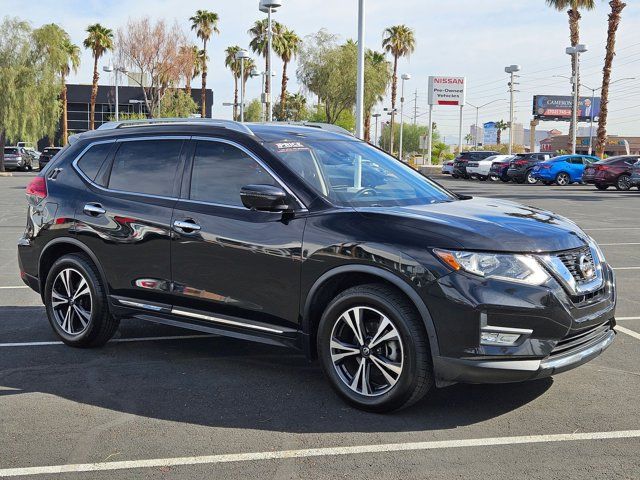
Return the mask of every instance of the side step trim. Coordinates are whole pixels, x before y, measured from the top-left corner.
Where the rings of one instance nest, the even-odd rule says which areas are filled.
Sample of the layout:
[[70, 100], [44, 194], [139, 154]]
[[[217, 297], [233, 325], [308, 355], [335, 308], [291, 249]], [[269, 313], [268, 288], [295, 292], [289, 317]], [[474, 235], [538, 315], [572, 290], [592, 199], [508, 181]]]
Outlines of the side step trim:
[[285, 333], [284, 331], [262, 326], [232, 320], [208, 315], [201, 314], [183, 310], [172, 308], [171, 313], [175, 315], [183, 316], [217, 323], [237, 327], [252, 329], [270, 333], [281, 334]]

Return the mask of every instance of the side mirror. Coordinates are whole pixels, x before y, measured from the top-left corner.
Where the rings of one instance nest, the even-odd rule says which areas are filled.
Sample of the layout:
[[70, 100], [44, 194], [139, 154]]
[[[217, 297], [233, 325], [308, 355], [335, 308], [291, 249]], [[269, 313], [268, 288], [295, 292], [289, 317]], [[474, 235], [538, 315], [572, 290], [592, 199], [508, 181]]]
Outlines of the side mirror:
[[247, 185], [241, 188], [240, 194], [243, 205], [247, 208], [260, 211], [277, 212], [284, 212], [292, 209], [288, 203], [288, 195], [282, 188], [271, 185]]

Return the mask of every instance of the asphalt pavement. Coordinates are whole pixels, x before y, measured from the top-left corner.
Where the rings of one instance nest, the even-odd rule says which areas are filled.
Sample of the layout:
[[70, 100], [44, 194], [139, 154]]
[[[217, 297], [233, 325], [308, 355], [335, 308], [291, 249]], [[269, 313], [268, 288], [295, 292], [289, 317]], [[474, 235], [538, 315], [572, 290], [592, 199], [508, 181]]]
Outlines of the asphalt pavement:
[[0, 477], [14, 474], [26, 478], [108, 479], [292, 478], [407, 479], [640, 479], [640, 192], [598, 191], [590, 186], [547, 187], [447, 179], [437, 179], [454, 191], [471, 195], [502, 198], [555, 211], [572, 219], [599, 242], [616, 274], [619, 288], [618, 324], [622, 327], [614, 344], [601, 356], [582, 367], [549, 379], [510, 385], [457, 385], [436, 391], [410, 409], [384, 416], [351, 409], [334, 395], [319, 368], [294, 351], [135, 321], [124, 321], [114, 341], [99, 349], [73, 349], [60, 344], [51, 331], [38, 295], [23, 286], [17, 269], [16, 240], [25, 226], [24, 188], [32, 174], [20, 173], [0, 180]]

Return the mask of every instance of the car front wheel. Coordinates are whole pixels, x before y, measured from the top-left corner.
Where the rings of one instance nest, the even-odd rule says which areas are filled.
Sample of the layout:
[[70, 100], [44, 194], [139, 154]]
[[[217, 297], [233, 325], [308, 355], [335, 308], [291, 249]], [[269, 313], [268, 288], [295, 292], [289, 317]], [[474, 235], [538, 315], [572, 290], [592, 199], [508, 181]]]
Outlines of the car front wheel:
[[617, 190], [626, 191], [630, 189], [631, 187], [630, 180], [630, 176], [625, 174], [623, 174], [618, 177], [616, 184], [616, 188]]
[[323, 315], [318, 329], [317, 346], [323, 369], [333, 388], [344, 400], [360, 409], [377, 412], [386, 412], [406, 407], [414, 403], [424, 396], [433, 384], [432, 361], [425, 330], [421, 319], [410, 302], [396, 291], [383, 285], [371, 284], [348, 288], [330, 302]]
[[533, 176], [533, 172], [532, 171], [528, 171], [526, 174], [526, 183], [529, 184], [536, 184], [538, 181], [538, 179]]
[[570, 182], [570, 178], [568, 174], [564, 172], [560, 172], [556, 177], [556, 184], [560, 186], [565, 186], [569, 184]]
[[76, 347], [89, 347], [103, 345], [113, 336], [120, 322], [110, 314], [105, 290], [96, 267], [86, 256], [79, 254], [70, 254], [61, 258], [54, 263], [48, 274], [45, 286], [45, 305], [49, 321], [55, 332], [65, 344]]

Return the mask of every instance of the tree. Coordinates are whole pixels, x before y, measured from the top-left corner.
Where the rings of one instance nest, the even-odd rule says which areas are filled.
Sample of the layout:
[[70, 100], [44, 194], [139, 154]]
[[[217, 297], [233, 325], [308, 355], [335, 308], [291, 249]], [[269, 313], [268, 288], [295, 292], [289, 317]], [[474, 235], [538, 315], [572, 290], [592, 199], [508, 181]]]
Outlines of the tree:
[[262, 113], [262, 105], [260, 99], [253, 99], [247, 106], [245, 110], [245, 122], [256, 122], [260, 121]]
[[506, 130], [509, 126], [507, 122], [501, 120], [495, 123], [495, 127], [497, 132], [497, 145], [501, 145], [502, 131]]
[[198, 106], [191, 96], [184, 91], [179, 89], [171, 89], [162, 99], [157, 117], [166, 118], [187, 118], [197, 112]]
[[607, 138], [607, 121], [608, 113], [609, 91], [612, 67], [615, 51], [616, 34], [620, 23], [622, 10], [626, 7], [626, 4], [620, 0], [611, 0], [609, 3], [611, 10], [608, 20], [608, 28], [606, 50], [603, 71], [603, 79], [601, 93], [601, 103], [597, 134], [596, 155], [603, 159]]
[[383, 96], [386, 92], [391, 78], [391, 68], [390, 64], [386, 59], [383, 53], [367, 50], [365, 58], [365, 81], [364, 104], [365, 110], [364, 127], [365, 141], [370, 141], [371, 117], [373, 106], [383, 100]]
[[280, 114], [283, 118], [285, 116], [285, 112], [287, 100], [287, 84], [289, 79], [287, 76], [287, 67], [289, 63], [297, 54], [300, 48], [301, 40], [295, 32], [286, 28], [284, 28], [280, 36], [279, 42], [277, 44], [276, 52], [283, 62], [282, 79], [280, 101]]
[[[407, 56], [414, 52], [416, 46], [414, 31], [405, 25], [399, 25], [386, 28], [384, 32], [382, 45], [385, 52], [389, 52], [393, 57], [393, 75], [392, 80], [391, 103], [392, 112], [396, 107], [397, 87], [398, 77], [397, 73], [398, 69], [398, 62], [399, 58]], [[392, 113], [391, 118], [391, 147], [390, 151], [393, 152], [393, 126], [395, 122], [395, 115]]]
[[[269, 63], [268, 48], [268, 20], [264, 19], [255, 22], [248, 32], [251, 37], [249, 46], [253, 52], [264, 57], [265, 61], [265, 72], [271, 72], [271, 67]], [[284, 28], [278, 21], [272, 21], [272, 46], [274, 51], [279, 51], [281, 39]], [[272, 91], [271, 84], [272, 80], [270, 75], [265, 76], [265, 93], [268, 94]]]
[[141, 87], [147, 111], [152, 118], [158, 115], [162, 99], [168, 89], [176, 87], [179, 83], [182, 73], [185, 69], [184, 58], [180, 53], [182, 47], [186, 45], [186, 36], [176, 22], [170, 28], [162, 19], [152, 24], [149, 18], [145, 17], [139, 20], [129, 20], [125, 28], [118, 30], [116, 43], [118, 59], [134, 73], [130, 78]]
[[275, 104], [276, 120], [279, 121], [291, 121], [298, 122], [309, 119], [310, 115], [307, 109], [307, 98], [301, 93], [291, 94], [287, 92], [286, 96], [287, 96], [285, 107], [282, 107], [281, 103]]
[[[567, 10], [570, 34], [570, 40], [571, 46], [575, 47], [580, 41], [580, 33], [579, 24], [581, 17], [580, 10], [593, 10], [595, 7], [595, 0], [546, 0], [547, 5], [561, 12]], [[572, 75], [576, 75], [576, 57], [571, 54], [571, 67]], [[574, 128], [578, 128], [573, 123], [573, 117], [570, 121], [569, 139], [571, 140]], [[577, 88], [577, 94], [579, 99], [580, 78], [578, 77], [573, 87], [574, 93]]]
[[75, 74], [80, 64], [80, 48], [68, 39], [63, 44], [63, 49], [66, 55], [66, 61], [61, 70], [62, 92], [61, 96], [62, 102], [62, 145], [66, 145], [68, 142], [68, 117], [67, 92], [66, 79], [72, 70]]
[[190, 96], [192, 91], [191, 86], [191, 81], [200, 74], [200, 51], [196, 45], [186, 45], [181, 47], [180, 48], [179, 53], [181, 57], [181, 63], [183, 66], [183, 70], [182, 75], [185, 80], [185, 92]]
[[203, 57], [205, 60], [201, 66], [202, 83], [201, 96], [201, 117], [206, 118], [206, 92], [207, 70], [207, 44], [211, 37], [214, 33], [219, 34], [218, 24], [219, 18], [218, 14], [207, 10], [197, 10], [196, 14], [189, 18], [192, 24], [191, 28], [196, 31], [196, 36], [203, 41]]
[[467, 145], [469, 145], [474, 138], [473, 135], [469, 134], [467, 134], [464, 138], [465, 140]]
[[87, 38], [83, 41], [83, 46], [92, 51], [94, 61], [93, 78], [92, 88], [90, 102], [90, 125], [89, 127], [92, 131], [95, 127], [95, 106], [98, 89], [99, 74], [98, 71], [98, 61], [106, 52], [113, 49], [113, 31], [97, 23], [88, 27], [86, 31], [88, 34]]
[[233, 120], [238, 119], [238, 84], [241, 73], [241, 61], [236, 58], [237, 53], [242, 50], [241, 47], [236, 45], [228, 47], [225, 51], [225, 65], [232, 72], [234, 83], [234, 91], [233, 114]]

